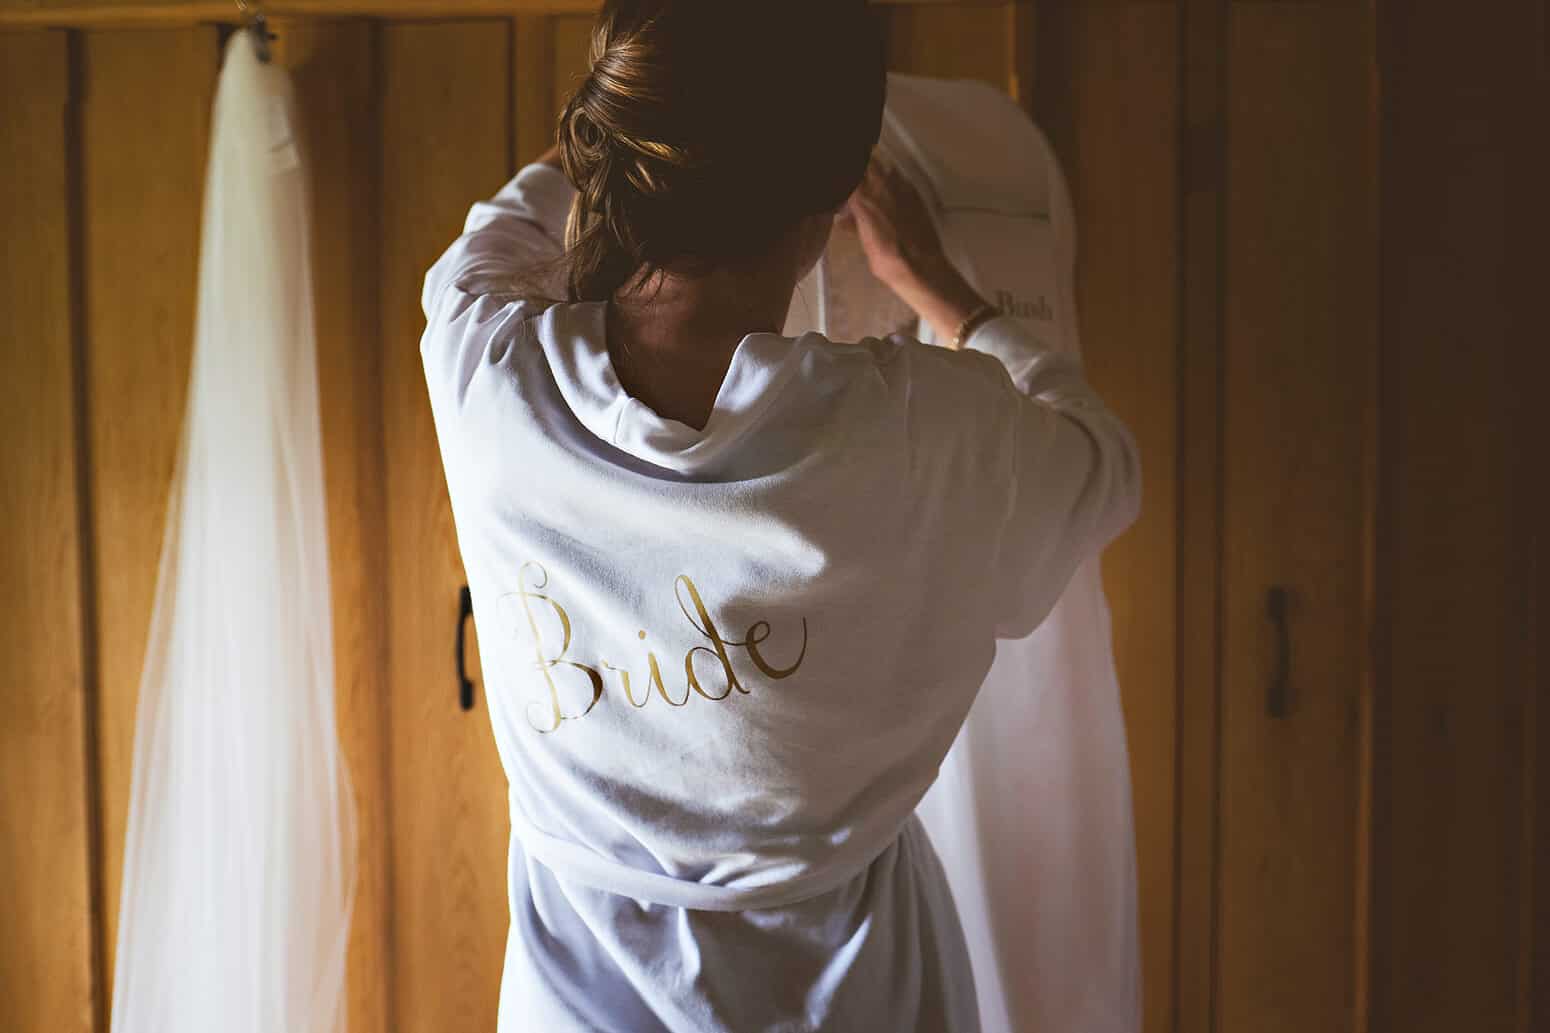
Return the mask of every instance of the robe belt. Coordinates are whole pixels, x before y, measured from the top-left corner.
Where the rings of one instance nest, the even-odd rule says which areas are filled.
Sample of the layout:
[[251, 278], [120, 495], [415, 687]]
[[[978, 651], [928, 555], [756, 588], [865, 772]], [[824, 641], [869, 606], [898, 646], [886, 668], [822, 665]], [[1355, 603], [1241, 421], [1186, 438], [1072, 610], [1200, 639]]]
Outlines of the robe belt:
[[905, 831], [920, 819], [913, 812], [897, 834], [886, 842], [879, 850], [858, 864], [827, 866], [774, 883], [749, 887], [712, 885], [643, 870], [615, 861], [579, 844], [540, 831], [514, 808], [511, 815], [513, 831], [525, 853], [562, 878], [594, 889], [654, 904], [695, 910], [738, 911], [785, 907], [835, 890], [867, 871], [876, 860], [897, 847]]

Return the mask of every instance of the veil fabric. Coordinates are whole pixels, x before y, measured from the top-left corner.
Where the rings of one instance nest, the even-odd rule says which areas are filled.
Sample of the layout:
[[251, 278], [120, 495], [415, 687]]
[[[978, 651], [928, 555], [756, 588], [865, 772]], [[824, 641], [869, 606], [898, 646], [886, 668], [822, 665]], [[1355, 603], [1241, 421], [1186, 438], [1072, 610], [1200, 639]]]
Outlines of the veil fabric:
[[342, 995], [353, 884], [354, 810], [335, 726], [331, 605], [304, 170], [293, 131], [291, 86], [282, 68], [258, 62], [250, 33], [241, 30], [228, 39], [217, 88], [205, 189], [194, 351], [139, 694], [111, 1017], [113, 1033], [333, 1033], [344, 1028]]
[[[995, 660], [934, 784], [917, 808], [945, 869], [969, 948], [984, 1033], [1137, 1033], [1141, 1027], [1140, 956], [1134, 830], [1127, 742], [1098, 557], [1081, 564], [1050, 616], [1027, 638], [998, 641]], [[1028, 324], [1051, 348], [1080, 353], [1074, 285], [1076, 246], [1075, 214], [1063, 174], [1046, 138], [1008, 96], [983, 83], [891, 75], [879, 150], [924, 194], [953, 263], [990, 301]], [[801, 286], [785, 334], [816, 330], [841, 341], [902, 331], [932, 342], [931, 330], [869, 273], [854, 234], [837, 229], [824, 256]]]

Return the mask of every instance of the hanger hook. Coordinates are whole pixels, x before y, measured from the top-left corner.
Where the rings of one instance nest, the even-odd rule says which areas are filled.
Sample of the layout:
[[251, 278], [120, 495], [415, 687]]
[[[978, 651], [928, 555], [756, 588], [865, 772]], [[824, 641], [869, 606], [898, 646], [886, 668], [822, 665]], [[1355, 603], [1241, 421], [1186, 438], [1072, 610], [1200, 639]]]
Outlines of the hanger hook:
[[276, 38], [268, 29], [266, 16], [261, 11], [257, 2], [250, 3], [246, 0], [234, 0], [245, 27], [254, 33], [255, 52], [261, 63], [270, 63], [270, 41]]

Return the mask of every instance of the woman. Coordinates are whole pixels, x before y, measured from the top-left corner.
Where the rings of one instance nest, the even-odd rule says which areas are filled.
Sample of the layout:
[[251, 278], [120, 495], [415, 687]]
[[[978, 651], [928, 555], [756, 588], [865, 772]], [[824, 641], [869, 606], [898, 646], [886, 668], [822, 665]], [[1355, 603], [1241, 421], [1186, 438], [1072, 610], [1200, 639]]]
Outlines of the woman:
[[[914, 810], [955, 736], [1002, 636], [1024, 636], [1041, 621], [1076, 567], [1135, 518], [1138, 467], [1132, 437], [1085, 384], [1075, 360], [1045, 351], [1016, 321], [990, 308], [946, 261], [922, 202], [897, 176], [868, 160], [878, 137], [885, 79], [879, 40], [860, 0], [621, 0], [605, 5], [594, 37], [591, 72], [564, 109], [557, 148], [470, 212], [464, 232], [427, 274], [423, 363], [477, 622], [492, 721], [511, 789], [510, 930], [499, 1012], [502, 1031], [978, 1030], [971, 969], [944, 876]], [[820, 256], [836, 217], [853, 220], [872, 266], [952, 347], [897, 337], [849, 342], [780, 336], [795, 286]], [[532, 282], [563, 273], [565, 302], [536, 300]]]

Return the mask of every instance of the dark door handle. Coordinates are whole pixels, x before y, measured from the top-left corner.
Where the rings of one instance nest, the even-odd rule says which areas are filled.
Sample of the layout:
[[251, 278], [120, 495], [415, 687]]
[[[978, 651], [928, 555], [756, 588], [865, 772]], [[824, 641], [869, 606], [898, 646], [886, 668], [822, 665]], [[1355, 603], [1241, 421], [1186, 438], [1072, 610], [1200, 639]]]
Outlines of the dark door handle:
[[472, 614], [471, 592], [468, 586], [463, 585], [460, 592], [460, 606], [455, 644], [460, 706], [465, 712], [474, 708], [474, 684], [466, 675], [465, 651], [466, 625]]
[[1289, 717], [1290, 703], [1291, 644], [1288, 617], [1290, 594], [1287, 588], [1277, 585], [1269, 589], [1266, 602], [1267, 616], [1273, 625], [1276, 636], [1276, 661], [1267, 693], [1267, 713], [1273, 720]]

